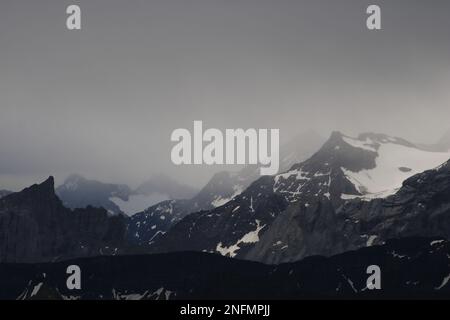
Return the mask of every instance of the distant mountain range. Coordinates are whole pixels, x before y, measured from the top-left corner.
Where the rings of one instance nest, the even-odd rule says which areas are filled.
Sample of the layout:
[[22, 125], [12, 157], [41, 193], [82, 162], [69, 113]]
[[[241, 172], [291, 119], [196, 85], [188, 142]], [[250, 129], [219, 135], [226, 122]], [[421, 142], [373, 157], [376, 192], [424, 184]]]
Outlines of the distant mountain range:
[[63, 184], [56, 188], [56, 193], [66, 207], [73, 209], [80, 208], [84, 208], [88, 206], [99, 207], [103, 207], [112, 215], [123, 213], [120, 208], [112, 199], [120, 199], [124, 201], [128, 201], [132, 191], [127, 185], [108, 184], [93, 180], [89, 180], [80, 175], [75, 174], [68, 177]]
[[[0, 293], [0, 299], [29, 299], [100, 300], [104, 299], [127, 300], [208, 300], [213, 299], [230, 300], [245, 299], [250, 300], [261, 299], [362, 298], [372, 299], [387, 298], [446, 298], [450, 298], [450, 267], [448, 261], [450, 247], [447, 241], [437, 238], [407, 238], [398, 240], [392, 240], [383, 245], [366, 248], [327, 258], [318, 256], [310, 257], [298, 262], [272, 266], [259, 263], [227, 258], [212, 254], [189, 252], [139, 256], [123, 256], [97, 257], [56, 263], [19, 265], [15, 264], [0, 264], [0, 282], [2, 286]], [[74, 264], [82, 269], [82, 290], [68, 290], [66, 286], [66, 267]], [[381, 273], [381, 290], [368, 290], [367, 285], [368, 274], [367, 270], [370, 265], [379, 266]]]
[[183, 185], [168, 177], [163, 175], [156, 176], [144, 183], [135, 190], [123, 184], [109, 184], [94, 180], [90, 180], [75, 174], [68, 177], [61, 186], [56, 189], [57, 194], [63, 201], [64, 205], [72, 209], [79, 208], [83, 208], [87, 206], [102, 207], [106, 209], [112, 214], [122, 214], [131, 215], [141, 211], [161, 201], [169, 199], [182, 199], [193, 195], [198, 191], [190, 186]]

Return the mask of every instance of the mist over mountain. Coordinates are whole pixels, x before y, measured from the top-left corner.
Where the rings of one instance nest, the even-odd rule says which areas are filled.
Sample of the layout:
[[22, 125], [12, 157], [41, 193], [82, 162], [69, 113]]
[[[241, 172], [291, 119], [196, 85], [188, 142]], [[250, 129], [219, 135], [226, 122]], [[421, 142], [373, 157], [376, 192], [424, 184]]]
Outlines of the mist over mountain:
[[196, 194], [197, 190], [191, 187], [181, 184], [170, 178], [164, 175], [158, 175], [145, 182], [135, 190], [124, 184], [118, 184], [104, 183], [99, 181], [87, 179], [79, 175], [74, 175], [69, 176], [56, 190], [57, 194], [62, 200], [65, 206], [73, 209], [78, 208], [83, 208], [87, 206], [102, 207], [106, 209], [112, 214], [122, 214], [131, 215], [141, 211], [159, 202], [169, 199], [177, 199]]
[[148, 195], [155, 194], [161, 194], [166, 195], [170, 199], [187, 199], [192, 197], [199, 191], [192, 187], [187, 185], [181, 184], [168, 176], [163, 174], [159, 174], [154, 176], [150, 179], [140, 185], [135, 191], [135, 193]]
[[[66, 4], [57, 0], [45, 0], [45, 4], [23, 0], [1, 2], [0, 17], [1, 43], [0, 66], [5, 76], [0, 79], [1, 114], [0, 119], [0, 143], [2, 150], [0, 181], [2, 189], [17, 190], [50, 175], [61, 178], [78, 172], [88, 179], [138, 185], [149, 177], [162, 173], [201, 189], [221, 167], [176, 167], [169, 159], [172, 146], [170, 135], [176, 128], [190, 128], [193, 120], [202, 120], [205, 126], [222, 130], [240, 128], [279, 128], [282, 141], [302, 131], [312, 129], [327, 137], [332, 130], [339, 130], [354, 136], [363, 131], [380, 132], [424, 143], [433, 143], [448, 129], [450, 80], [447, 72], [450, 59], [448, 1], [441, 0], [428, 7], [418, 0], [381, 1], [386, 13], [385, 30], [371, 33], [365, 26], [367, 4], [351, 0], [253, 1], [217, 1], [193, 0], [188, 6], [184, 0], [120, 1], [98, 0], [94, 3], [80, 0], [90, 19], [81, 38], [73, 40], [79, 33], [67, 33], [64, 20]], [[133, 23], [114, 23], [127, 20]]]
[[450, 151], [450, 129], [449, 129], [436, 141], [438, 142], [428, 143], [417, 143], [416, 145], [421, 147], [422, 148], [430, 151], [441, 152], [445, 152]]
[[437, 144], [440, 147], [445, 150], [450, 150], [450, 128], [440, 139]]

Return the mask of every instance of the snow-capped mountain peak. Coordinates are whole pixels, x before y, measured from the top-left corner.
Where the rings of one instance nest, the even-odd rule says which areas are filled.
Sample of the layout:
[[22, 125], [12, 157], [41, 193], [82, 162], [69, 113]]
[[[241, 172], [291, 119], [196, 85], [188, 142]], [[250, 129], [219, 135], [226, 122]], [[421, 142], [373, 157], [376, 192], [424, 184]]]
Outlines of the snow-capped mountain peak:
[[329, 139], [318, 152], [305, 162], [293, 166], [290, 170], [275, 177], [274, 191], [285, 195], [289, 201], [297, 201], [303, 195], [325, 196], [336, 199], [341, 198], [345, 200], [356, 197], [371, 198], [384, 197], [393, 193], [401, 187], [403, 181], [417, 173], [436, 167], [450, 158], [450, 152], [435, 152], [423, 149], [403, 139], [382, 134], [368, 133], [361, 134], [356, 138], [345, 135], [339, 132], [333, 132]]

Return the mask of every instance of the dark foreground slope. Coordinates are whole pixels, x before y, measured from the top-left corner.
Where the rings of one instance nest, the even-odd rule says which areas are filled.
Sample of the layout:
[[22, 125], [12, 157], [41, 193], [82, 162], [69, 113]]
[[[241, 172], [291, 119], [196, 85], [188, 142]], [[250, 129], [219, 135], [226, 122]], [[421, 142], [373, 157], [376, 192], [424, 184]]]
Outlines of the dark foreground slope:
[[[450, 298], [450, 268], [449, 264], [450, 242], [438, 239], [412, 238], [388, 241], [385, 245], [370, 247], [327, 258], [321, 257], [311, 257], [298, 262], [272, 266], [254, 262], [232, 259], [213, 254], [186, 252], [141, 256], [108, 256], [45, 264], [0, 264], [0, 299], [214, 299], [278, 299], [327, 298]], [[81, 267], [82, 285], [81, 290], [69, 291], [66, 287], [66, 268], [73, 263]], [[381, 290], [366, 290], [367, 267], [371, 265], [378, 265], [381, 269]]]

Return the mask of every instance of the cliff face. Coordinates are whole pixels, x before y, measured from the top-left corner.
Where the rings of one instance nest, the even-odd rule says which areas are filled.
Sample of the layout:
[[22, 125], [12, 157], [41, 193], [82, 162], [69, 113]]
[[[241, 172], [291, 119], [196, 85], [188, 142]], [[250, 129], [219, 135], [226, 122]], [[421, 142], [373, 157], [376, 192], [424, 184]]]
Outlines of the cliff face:
[[[276, 263], [294, 261], [310, 255], [323, 255], [328, 256], [363, 247], [384, 244], [388, 239], [416, 236], [450, 238], [450, 160], [439, 167], [416, 175], [403, 182], [403, 186], [394, 195], [380, 199], [353, 199], [336, 208], [331, 203], [328, 199], [319, 199], [311, 201], [307, 207], [301, 202], [292, 206], [282, 215], [277, 218], [245, 258], [270, 263]], [[276, 250], [275, 243], [283, 243], [286, 247], [282, 250]]]
[[53, 176], [42, 183], [29, 187], [20, 192], [11, 194], [0, 199], [0, 262], [40, 262], [71, 258], [75, 257], [108, 254], [113, 254], [119, 251], [124, 238], [125, 230], [124, 216], [109, 216], [105, 209], [89, 207], [82, 209], [71, 210], [64, 207], [55, 193]]

